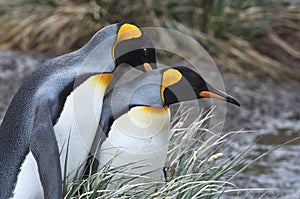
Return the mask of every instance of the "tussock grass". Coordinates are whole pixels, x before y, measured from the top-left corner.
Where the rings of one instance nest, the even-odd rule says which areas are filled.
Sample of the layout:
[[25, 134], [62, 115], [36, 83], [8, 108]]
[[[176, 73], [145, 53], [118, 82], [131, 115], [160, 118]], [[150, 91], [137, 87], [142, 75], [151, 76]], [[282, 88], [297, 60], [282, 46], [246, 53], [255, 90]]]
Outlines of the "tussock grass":
[[0, 15], [0, 47], [5, 48], [13, 48], [23, 50], [45, 51], [60, 54], [74, 50], [86, 43], [99, 28], [112, 23], [123, 21], [133, 22], [142, 26], [159, 26], [178, 30], [195, 38], [205, 47], [212, 56], [217, 64], [226, 70], [240, 74], [266, 77], [267, 75], [277, 80], [297, 80], [300, 76], [299, 62], [300, 58], [299, 50], [300, 30], [300, 3], [288, 3], [283, 0], [274, 1], [268, 0], [254, 0], [240, 1], [236, 0], [196, 1], [173, 1], [167, 0], [163, 1], [147, 0], [142, 1], [132, 0], [119, 1], [115, 0], [66, 0], [62, 1], [52, 0], [24, 0], [23, 3], [15, 5], [11, 3], [1, 4]]
[[1, 28], [0, 33], [0, 40], [2, 48], [7, 48], [20, 49], [25, 51], [32, 50], [40, 52], [64, 53], [75, 49], [81, 47], [94, 32], [96, 29], [100, 29], [101, 25], [93, 21], [89, 20], [88, 16], [90, 7], [83, 5], [62, 5], [55, 7], [50, 6], [25, 4], [21, 6], [6, 6], [0, 19]]
[[[129, 183], [138, 178], [143, 178], [143, 175], [132, 175], [127, 173], [129, 168], [135, 167], [134, 163], [115, 168], [112, 168], [108, 165], [103, 166], [96, 174], [91, 173], [87, 178], [76, 180], [67, 188], [65, 186], [65, 198], [156, 198], [216, 198], [227, 193], [237, 195], [242, 191], [246, 191], [257, 190], [265, 191], [268, 189], [240, 189], [232, 182], [239, 172], [235, 172], [233, 168], [237, 167], [240, 163], [244, 161], [245, 157], [250, 150], [250, 147], [245, 149], [243, 152], [232, 157], [223, 158], [223, 154], [229, 146], [227, 139], [228, 137], [242, 132], [233, 132], [222, 135], [212, 132], [205, 128], [205, 125], [211, 117], [211, 111], [203, 112], [196, 120], [184, 128], [188, 115], [188, 111], [183, 111], [175, 115], [172, 121], [172, 129], [170, 135], [170, 140], [168, 156], [166, 164], [167, 182]], [[120, 175], [123, 177], [117, 181], [112, 178], [116, 175]], [[110, 182], [117, 185], [114, 190], [109, 187]]]
[[263, 76], [267, 75], [276, 80], [297, 80], [300, 76], [300, 68], [297, 66], [300, 60], [299, 53], [300, 45], [296, 42], [292, 42], [300, 39], [299, 29], [300, 19], [300, 3], [294, 4], [284, 4], [279, 1], [275, 2], [267, 1], [242, 1], [215, 1], [207, 11], [207, 24], [201, 27], [201, 23], [194, 23], [189, 26], [186, 25], [184, 21], [174, 19], [169, 27], [173, 27], [186, 34], [191, 35], [203, 44], [213, 57], [218, 66], [222, 66], [228, 70], [245, 75]]

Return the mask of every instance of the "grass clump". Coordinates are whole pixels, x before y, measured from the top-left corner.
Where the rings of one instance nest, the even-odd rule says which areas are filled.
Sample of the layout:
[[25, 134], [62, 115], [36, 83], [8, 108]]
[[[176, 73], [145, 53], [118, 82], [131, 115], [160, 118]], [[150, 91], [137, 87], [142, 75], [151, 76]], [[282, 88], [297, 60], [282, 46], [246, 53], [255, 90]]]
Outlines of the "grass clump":
[[0, 19], [1, 29], [0, 33], [1, 37], [0, 41], [3, 48], [21, 49], [25, 51], [32, 50], [40, 52], [49, 52], [57, 54], [64, 53], [78, 48], [82, 46], [92, 34], [94, 34], [96, 29], [98, 29], [102, 26], [90, 20], [88, 16], [89, 12], [89, 7], [83, 5], [63, 4], [58, 6], [40, 5], [25, 4], [21, 6], [6, 6]]
[[[193, 122], [185, 127], [188, 111], [180, 115], [174, 116], [170, 138], [168, 157], [166, 164], [167, 182], [148, 182], [135, 184], [130, 182], [138, 178], [143, 178], [143, 175], [131, 175], [127, 173], [127, 170], [134, 167], [134, 163], [120, 167], [112, 168], [108, 165], [103, 166], [97, 173], [91, 174], [87, 178], [74, 181], [65, 192], [65, 198], [161, 198], [214, 198], [219, 197], [226, 193], [233, 193], [237, 194], [241, 191], [247, 191], [248, 189], [240, 189], [234, 185], [232, 181], [237, 175], [233, 168], [237, 167], [244, 159], [249, 151], [249, 147], [243, 152], [233, 157], [226, 158], [222, 157], [228, 147], [227, 138], [232, 135], [239, 132], [222, 135], [214, 133], [204, 128], [211, 117], [210, 111], [202, 114]], [[122, 176], [121, 180], [116, 181], [112, 178], [116, 175]], [[109, 185], [111, 183], [117, 184], [117, 188], [111, 189]]]

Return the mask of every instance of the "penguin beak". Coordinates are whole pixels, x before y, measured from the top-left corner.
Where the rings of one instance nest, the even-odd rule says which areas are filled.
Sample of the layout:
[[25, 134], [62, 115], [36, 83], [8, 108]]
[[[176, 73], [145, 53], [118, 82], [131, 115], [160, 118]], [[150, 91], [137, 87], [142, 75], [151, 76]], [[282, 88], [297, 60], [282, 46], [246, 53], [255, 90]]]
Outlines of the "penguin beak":
[[148, 63], [146, 62], [142, 65], [144, 66], [144, 70], [147, 72], [154, 70], [153, 69], [153, 67]]
[[205, 98], [213, 98], [225, 101], [229, 103], [231, 103], [235, 105], [240, 106], [239, 102], [233, 97], [212, 87], [210, 85], [208, 91], [201, 91], [199, 94], [200, 97]]

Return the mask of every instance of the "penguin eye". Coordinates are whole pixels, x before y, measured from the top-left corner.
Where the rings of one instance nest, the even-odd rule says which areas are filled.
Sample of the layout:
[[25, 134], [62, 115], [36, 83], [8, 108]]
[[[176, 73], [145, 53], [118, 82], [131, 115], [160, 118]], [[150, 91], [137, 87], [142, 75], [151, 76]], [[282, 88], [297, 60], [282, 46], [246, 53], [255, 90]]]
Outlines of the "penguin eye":
[[143, 54], [146, 58], [149, 54], [149, 52], [147, 48], [144, 48], [143, 50]]

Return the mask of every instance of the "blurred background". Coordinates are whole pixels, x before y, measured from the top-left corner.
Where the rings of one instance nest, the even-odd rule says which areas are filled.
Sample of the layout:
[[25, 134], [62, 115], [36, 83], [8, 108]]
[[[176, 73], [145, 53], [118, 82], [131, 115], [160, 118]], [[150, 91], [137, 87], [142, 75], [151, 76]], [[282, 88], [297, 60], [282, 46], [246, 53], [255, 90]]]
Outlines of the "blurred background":
[[[253, 144], [253, 148], [245, 161], [245, 165], [260, 155], [279, 146], [280, 148], [268, 154], [254, 163], [237, 178], [235, 183], [240, 188], [260, 187], [265, 188], [275, 188], [267, 191], [241, 193], [241, 197], [257, 198], [262, 195], [266, 198], [300, 198], [300, 152], [300, 142], [296, 140], [285, 145], [281, 145], [292, 139], [299, 138], [300, 132], [300, 0], [294, 0], [161, 0], [126, 0], [122, 1], [108, 0], [0, 0], [0, 115], [1, 119], [14, 94], [23, 81], [39, 64], [52, 57], [69, 52], [79, 48], [85, 44], [97, 30], [106, 25], [123, 21], [132, 22], [142, 27], [156, 26], [177, 30], [194, 38], [208, 51], [217, 65], [223, 76], [226, 89], [241, 102], [241, 109], [229, 107], [224, 131], [230, 131], [243, 129], [252, 131], [229, 138], [230, 147], [224, 154], [229, 156], [238, 154], [246, 145]], [[173, 57], [167, 57], [169, 63]]]

